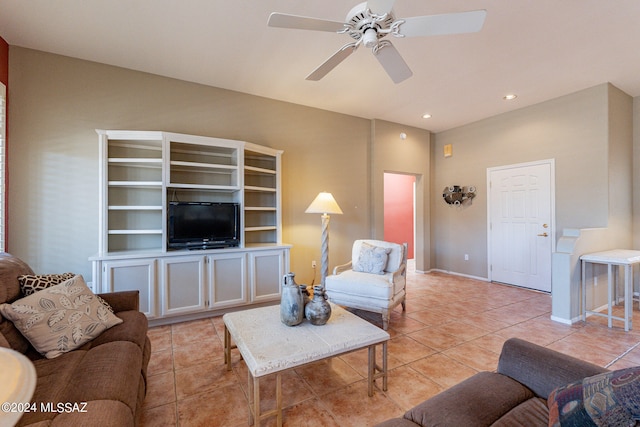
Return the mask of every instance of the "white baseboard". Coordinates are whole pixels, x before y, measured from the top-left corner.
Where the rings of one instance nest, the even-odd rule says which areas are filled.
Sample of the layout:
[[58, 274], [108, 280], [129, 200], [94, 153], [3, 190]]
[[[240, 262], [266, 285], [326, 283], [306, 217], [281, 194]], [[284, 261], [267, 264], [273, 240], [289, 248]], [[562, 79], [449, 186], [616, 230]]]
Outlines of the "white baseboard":
[[553, 321], [564, 324], [569, 325], [571, 325], [581, 320], [580, 318], [576, 319], [568, 319], [555, 316], [551, 315], [550, 318]]
[[427, 272], [438, 272], [457, 276], [469, 278], [481, 281], [488, 282], [490, 282], [488, 278], [471, 275], [456, 272], [439, 269], [431, 269]]

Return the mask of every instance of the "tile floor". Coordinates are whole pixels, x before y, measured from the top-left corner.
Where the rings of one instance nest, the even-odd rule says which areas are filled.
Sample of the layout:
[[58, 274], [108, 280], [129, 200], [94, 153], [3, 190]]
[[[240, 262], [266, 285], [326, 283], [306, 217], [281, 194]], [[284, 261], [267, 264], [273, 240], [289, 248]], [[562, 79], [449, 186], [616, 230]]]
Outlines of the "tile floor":
[[[407, 280], [407, 311], [403, 313], [399, 306], [392, 316], [390, 327], [388, 392], [377, 389], [373, 397], [368, 397], [366, 381], [367, 351], [363, 350], [294, 370], [283, 376], [284, 426], [368, 426], [399, 415], [425, 399], [482, 370], [495, 370], [501, 346], [509, 337], [519, 337], [612, 369], [640, 365], [640, 327], [625, 333], [620, 322], [615, 322], [612, 329], [606, 328], [606, 319], [595, 316], [571, 326], [550, 321], [551, 299], [548, 294], [439, 273], [417, 274], [409, 268]], [[143, 426], [222, 426], [226, 427], [247, 426], [247, 372], [237, 350], [233, 351], [233, 371], [226, 371], [223, 356], [223, 325], [221, 317], [206, 319], [152, 328], [149, 333], [153, 348], [149, 368], [148, 389], [143, 411]], [[262, 381], [264, 410], [275, 407], [275, 381]], [[634, 310], [634, 325], [640, 325], [640, 311]], [[263, 426], [275, 426], [275, 417], [262, 422]], [[378, 317], [373, 317], [374, 323], [382, 324]]]

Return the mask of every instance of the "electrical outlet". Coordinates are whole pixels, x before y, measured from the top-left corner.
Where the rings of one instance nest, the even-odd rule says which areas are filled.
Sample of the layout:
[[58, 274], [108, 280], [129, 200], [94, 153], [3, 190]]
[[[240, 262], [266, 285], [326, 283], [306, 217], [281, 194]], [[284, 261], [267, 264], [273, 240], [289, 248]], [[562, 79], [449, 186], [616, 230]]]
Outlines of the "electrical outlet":
[[468, 254], [464, 254], [464, 260], [467, 261], [469, 260], [469, 256]]
[[317, 267], [316, 260], [313, 260], [311, 263], [312, 268], [316, 269], [315, 268]]

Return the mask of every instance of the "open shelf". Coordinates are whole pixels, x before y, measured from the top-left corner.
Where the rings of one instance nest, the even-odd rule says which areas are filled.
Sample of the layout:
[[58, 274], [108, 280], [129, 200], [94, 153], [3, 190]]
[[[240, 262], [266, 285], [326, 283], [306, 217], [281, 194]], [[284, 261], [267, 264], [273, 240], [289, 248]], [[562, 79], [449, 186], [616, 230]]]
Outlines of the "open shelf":
[[259, 174], [276, 175], [277, 171], [269, 169], [262, 168], [250, 166], [245, 166], [245, 175], [252, 174]]
[[267, 192], [272, 192], [274, 193], [278, 190], [275, 188], [265, 187], [249, 186], [245, 186], [245, 191]]
[[123, 229], [125, 230], [110, 230], [109, 229], [108, 234], [115, 235], [145, 235], [162, 234], [162, 229], [139, 230]]
[[220, 185], [196, 184], [184, 184], [172, 183], [167, 185], [167, 188], [188, 189], [199, 190], [206, 190], [230, 192], [240, 191], [240, 186]]
[[244, 210], [247, 211], [277, 211], [277, 208], [273, 207], [261, 207], [249, 206], [245, 206]]
[[167, 212], [168, 203], [174, 201], [185, 202], [238, 203], [242, 208], [243, 235], [241, 244], [281, 244], [280, 180], [280, 151], [246, 142], [152, 131], [98, 131], [100, 138], [101, 183], [100, 252], [155, 251], [166, 252]]
[[125, 211], [147, 211], [151, 210], [154, 211], [156, 210], [161, 211], [164, 207], [160, 205], [154, 206], [139, 206], [131, 205], [133, 206], [121, 205], [111, 205], [107, 207], [109, 210], [118, 211], [116, 210]]
[[111, 187], [161, 187], [163, 182], [159, 181], [109, 181], [108, 184]]

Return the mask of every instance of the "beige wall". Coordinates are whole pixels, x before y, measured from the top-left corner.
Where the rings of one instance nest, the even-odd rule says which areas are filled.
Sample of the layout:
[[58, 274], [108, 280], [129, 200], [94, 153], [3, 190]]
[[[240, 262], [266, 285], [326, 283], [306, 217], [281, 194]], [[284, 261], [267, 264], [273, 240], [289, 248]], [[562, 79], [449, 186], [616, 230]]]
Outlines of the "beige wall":
[[628, 95], [612, 85], [607, 85], [608, 91], [608, 140], [609, 206], [607, 226], [617, 247], [629, 248], [633, 247], [632, 219], [633, 205], [633, 99]]
[[[555, 162], [556, 216], [556, 240], [565, 228], [607, 227], [612, 219], [629, 226], [631, 182], [630, 157], [630, 97], [606, 83], [592, 88], [437, 134], [433, 145], [434, 193], [432, 200], [432, 268], [487, 278], [487, 201], [486, 168], [553, 158]], [[440, 191], [448, 185], [475, 185], [479, 192], [471, 205], [461, 208], [450, 207], [442, 201]], [[611, 201], [616, 214], [610, 218], [610, 195], [624, 193], [628, 196]], [[453, 157], [444, 158], [442, 153], [444, 144], [453, 144]], [[611, 179], [619, 184], [610, 190]], [[464, 253], [471, 255], [469, 261], [464, 261]]]
[[[345, 213], [331, 217], [330, 266], [348, 260], [353, 239], [371, 236], [371, 183], [370, 174], [372, 122], [368, 120], [143, 73], [11, 46], [10, 50], [11, 136], [9, 152], [10, 251], [26, 260], [40, 273], [72, 271], [90, 276], [88, 257], [97, 252], [98, 226], [97, 136], [94, 129], [122, 129], [159, 130], [243, 140], [284, 150], [283, 161], [283, 240], [292, 244], [292, 267], [301, 283], [310, 283], [314, 276], [310, 260], [320, 261], [320, 216], [303, 212], [319, 191], [331, 191]], [[428, 144], [428, 132], [420, 130], [422, 142]], [[423, 153], [412, 149], [405, 157]]]
[[[372, 236], [378, 239], [383, 239], [384, 233], [384, 173], [389, 172], [416, 175], [416, 189], [415, 212], [416, 220], [414, 257], [417, 271], [430, 271], [430, 210], [429, 212], [431, 179], [430, 172], [430, 142], [431, 134], [424, 130], [375, 119], [372, 124], [372, 183], [373, 195], [372, 199], [373, 229]], [[407, 137], [403, 141], [400, 137], [400, 133], [404, 133]]]
[[[419, 271], [433, 268], [487, 278], [486, 203], [486, 168], [554, 157], [556, 166], [556, 239], [564, 228], [609, 227], [611, 209], [623, 214], [614, 220], [629, 225], [630, 200], [621, 196], [630, 193], [630, 186], [609, 188], [609, 181], [627, 182], [631, 155], [618, 149], [630, 135], [629, 96], [606, 84], [437, 134], [388, 122], [359, 118], [133, 71], [11, 46], [10, 53], [11, 138], [9, 142], [10, 251], [27, 260], [39, 272], [73, 271], [90, 275], [89, 257], [97, 251], [97, 128], [162, 130], [244, 140], [284, 150], [283, 163], [283, 201], [284, 241], [293, 244], [292, 267], [302, 283], [309, 283], [314, 276], [309, 262], [320, 259], [320, 218], [303, 212], [319, 191], [332, 191], [345, 214], [332, 216], [330, 266], [349, 259], [352, 240], [364, 237], [382, 237], [383, 172], [413, 173], [419, 178], [419, 209], [423, 209], [416, 233], [424, 256], [416, 261]], [[478, 194], [471, 205], [456, 210], [442, 202], [441, 189], [452, 184], [477, 186]], [[442, 152], [444, 144], [453, 144], [453, 157], [444, 159]], [[405, 142], [399, 139], [400, 131], [408, 134]], [[636, 101], [635, 125], [640, 120]]]

